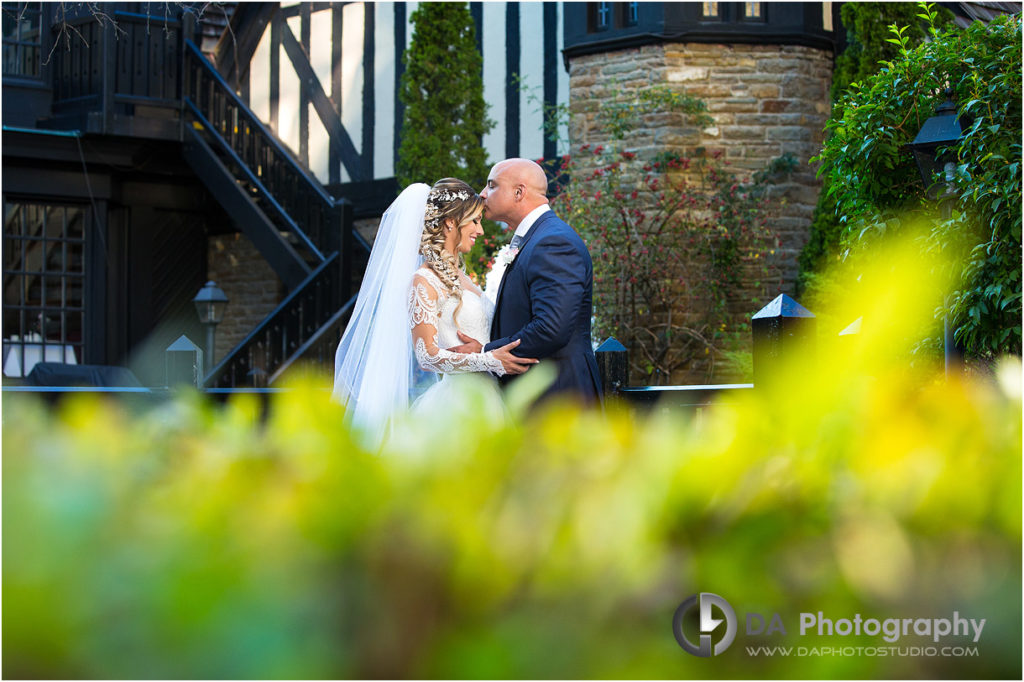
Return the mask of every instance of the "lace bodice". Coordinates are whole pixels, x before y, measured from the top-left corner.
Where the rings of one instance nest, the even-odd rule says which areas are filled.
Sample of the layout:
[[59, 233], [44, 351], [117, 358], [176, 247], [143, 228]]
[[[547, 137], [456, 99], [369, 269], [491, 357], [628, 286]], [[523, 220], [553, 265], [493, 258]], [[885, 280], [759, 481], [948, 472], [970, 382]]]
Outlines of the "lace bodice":
[[[416, 271], [409, 295], [409, 314], [416, 358], [420, 366], [425, 370], [445, 374], [473, 372], [490, 372], [500, 376], [505, 374], [503, 365], [491, 352], [463, 354], [451, 352], [445, 349], [463, 344], [456, 333], [460, 331], [485, 345], [489, 342], [489, 333], [494, 307], [490, 300], [463, 287], [462, 304], [459, 309], [459, 299], [449, 294], [438, 277], [431, 269], [424, 267]], [[455, 319], [455, 312], [458, 307], [458, 325]]]

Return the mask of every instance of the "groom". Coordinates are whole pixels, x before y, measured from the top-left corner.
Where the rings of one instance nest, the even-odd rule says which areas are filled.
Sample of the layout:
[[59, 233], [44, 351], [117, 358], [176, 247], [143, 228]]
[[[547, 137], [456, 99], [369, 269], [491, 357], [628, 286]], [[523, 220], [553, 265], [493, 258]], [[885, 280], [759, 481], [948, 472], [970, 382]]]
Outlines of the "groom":
[[[490, 341], [483, 350], [488, 351], [520, 338], [515, 354], [553, 364], [557, 371], [556, 379], [542, 399], [556, 395], [571, 396], [589, 403], [598, 402], [601, 391], [596, 360], [591, 343], [592, 290], [593, 274], [591, 258], [584, 242], [572, 228], [556, 216], [548, 206], [546, 174], [538, 164], [526, 159], [512, 158], [497, 163], [490, 172], [486, 187], [479, 193], [485, 200], [485, 216], [492, 220], [504, 222], [514, 230], [511, 247], [519, 250], [507, 267], [498, 291]], [[468, 343], [458, 349], [479, 350], [479, 344]], [[507, 375], [498, 380], [504, 385], [515, 378]], [[472, 340], [459, 334], [464, 343]]]

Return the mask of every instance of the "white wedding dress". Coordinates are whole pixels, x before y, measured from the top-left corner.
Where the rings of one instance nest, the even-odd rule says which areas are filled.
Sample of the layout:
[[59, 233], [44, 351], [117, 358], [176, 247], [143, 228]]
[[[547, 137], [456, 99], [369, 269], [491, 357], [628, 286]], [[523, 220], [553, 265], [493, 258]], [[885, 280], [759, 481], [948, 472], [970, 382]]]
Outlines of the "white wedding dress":
[[492, 353], [458, 354], [445, 350], [461, 344], [457, 330], [487, 344], [494, 303], [481, 297], [472, 285], [463, 288], [460, 300], [449, 294], [433, 271], [423, 266], [419, 251], [430, 187], [422, 182], [408, 186], [383, 215], [356, 302], [336, 352], [333, 400], [346, 406], [345, 419], [359, 443], [368, 450], [379, 451], [386, 442], [395, 451], [441, 440], [459, 449], [453, 438], [471, 437], [474, 429], [463, 430], [460, 425], [473, 426], [482, 418], [489, 423], [505, 419], [505, 406], [493, 374], [503, 374], [504, 368]]
[[489, 421], [505, 418], [505, 407], [498, 387], [491, 375], [500, 376], [505, 373], [502, 363], [490, 352], [462, 354], [445, 350], [462, 344], [458, 330], [485, 345], [489, 342], [490, 328], [494, 310], [494, 303], [482, 293], [463, 286], [460, 299], [450, 294], [434, 271], [428, 267], [422, 267], [416, 271], [409, 293], [409, 321], [414, 343], [414, 354], [421, 369], [439, 374], [442, 379], [431, 386], [415, 400], [411, 411], [416, 415], [463, 409], [467, 416], [474, 415]]

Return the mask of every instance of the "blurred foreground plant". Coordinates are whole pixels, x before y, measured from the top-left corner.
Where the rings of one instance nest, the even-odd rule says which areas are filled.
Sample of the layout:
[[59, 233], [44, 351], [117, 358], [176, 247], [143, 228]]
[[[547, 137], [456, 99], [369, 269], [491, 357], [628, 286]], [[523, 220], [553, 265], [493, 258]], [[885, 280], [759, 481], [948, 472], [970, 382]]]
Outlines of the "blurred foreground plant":
[[[615, 404], [604, 414], [559, 404], [507, 425], [470, 416], [475, 393], [422, 421], [410, 420], [380, 456], [360, 451], [323, 385], [299, 384], [275, 398], [265, 422], [249, 396], [239, 396], [222, 409], [189, 395], [132, 418], [115, 403], [71, 399], [56, 413], [18, 395], [4, 399], [3, 636], [5, 677], [316, 678], [370, 677], [513, 678], [1018, 677], [1021, 671], [1021, 365], [1008, 359], [993, 382], [944, 380], [930, 368], [908, 369], [897, 340], [932, 311], [925, 292], [942, 290], [924, 268], [910, 267], [908, 251], [898, 251], [848, 290], [846, 306], [867, 311], [862, 334], [846, 347], [821, 342], [815, 368], [705, 411], [698, 421], [669, 412], [638, 416]], [[747, 645], [885, 645], [880, 637], [798, 637], [798, 613], [821, 611], [834, 618], [950, 617], [987, 618], [977, 657], [751, 657]], [[723, 595], [741, 620], [736, 642], [720, 656], [701, 660], [682, 651], [671, 634], [672, 613], [683, 599], [702, 590]], [[781, 613], [789, 635], [746, 636], [744, 613]], [[931, 644], [931, 638], [909, 635], [900, 646]]]

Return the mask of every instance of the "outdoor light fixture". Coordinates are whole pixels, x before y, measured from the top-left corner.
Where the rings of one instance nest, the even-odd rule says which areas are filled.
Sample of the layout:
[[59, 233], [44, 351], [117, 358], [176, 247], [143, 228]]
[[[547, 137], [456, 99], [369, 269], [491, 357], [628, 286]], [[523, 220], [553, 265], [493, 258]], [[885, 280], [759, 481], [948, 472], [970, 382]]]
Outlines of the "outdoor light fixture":
[[[957, 115], [957, 108], [952, 99], [952, 90], [946, 89], [946, 99], [936, 110], [935, 115], [926, 120], [913, 142], [906, 145], [914, 155], [928, 197], [933, 199], [944, 197], [941, 208], [941, 216], [943, 220], [950, 220], [952, 212], [951, 194], [955, 177], [956, 161], [952, 154], [943, 152], [958, 142], [962, 134], [962, 127]], [[955, 341], [948, 314], [943, 319], [943, 338], [945, 373], [948, 378], [956, 361]]]
[[205, 373], [209, 373], [213, 362], [215, 346], [215, 327], [222, 321], [225, 308], [229, 300], [222, 290], [216, 286], [215, 281], [208, 281], [193, 299], [200, 322], [207, 327], [207, 340], [205, 358]]
[[[957, 115], [957, 108], [951, 97], [951, 90], [946, 91], [947, 98], [937, 109], [934, 116], [927, 119], [913, 141], [907, 145], [915, 157], [928, 196], [933, 199], [938, 198], [953, 180], [956, 166], [955, 158], [951, 154], [944, 155], [939, 152], [958, 142], [962, 134], [962, 127]], [[939, 173], [943, 174], [937, 181], [936, 177]]]

